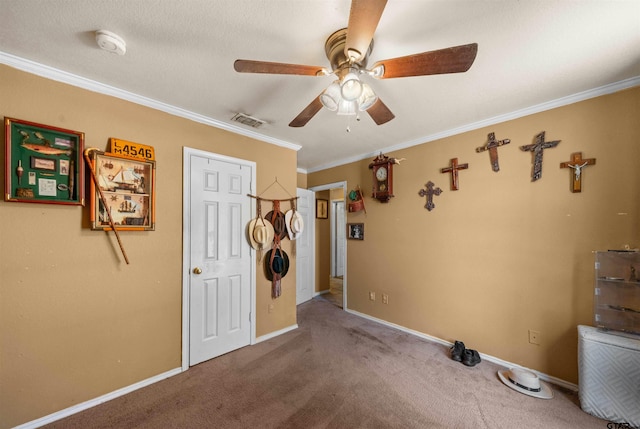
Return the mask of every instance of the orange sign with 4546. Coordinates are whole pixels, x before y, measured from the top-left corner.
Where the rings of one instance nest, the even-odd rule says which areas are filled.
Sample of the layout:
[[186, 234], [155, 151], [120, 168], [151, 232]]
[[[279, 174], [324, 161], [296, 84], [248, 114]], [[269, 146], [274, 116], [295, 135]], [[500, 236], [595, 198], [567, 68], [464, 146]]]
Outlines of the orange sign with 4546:
[[136, 159], [150, 160], [155, 161], [155, 152], [153, 146], [144, 145], [114, 138], [110, 138], [110, 153], [118, 156]]

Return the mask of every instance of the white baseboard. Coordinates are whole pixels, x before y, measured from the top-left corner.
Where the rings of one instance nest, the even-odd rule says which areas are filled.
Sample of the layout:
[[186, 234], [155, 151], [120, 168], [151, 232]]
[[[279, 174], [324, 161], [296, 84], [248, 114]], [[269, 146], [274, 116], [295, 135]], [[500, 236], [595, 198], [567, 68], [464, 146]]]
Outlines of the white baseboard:
[[295, 324], [290, 326], [274, 332], [261, 336], [257, 338], [255, 344], [262, 342], [286, 333], [290, 331], [294, 330], [298, 328], [298, 324]]
[[141, 381], [101, 396], [59, 411], [15, 427], [14, 429], [27, 429], [37, 428], [56, 421], [70, 416], [77, 413], [109, 401], [165, 379], [181, 373], [183, 368], [175, 368], [175, 369], [162, 373], [150, 378]]
[[[492, 362], [507, 368], [521, 368], [536, 373], [540, 379], [575, 392], [578, 392], [578, 385], [566, 381], [532, 369], [523, 367], [520, 365], [515, 364], [490, 355], [480, 353], [481, 358], [487, 361]], [[355, 315], [384, 325], [411, 334], [429, 341], [450, 347], [453, 345], [451, 342], [416, 331], [405, 327], [352, 310], [348, 309], [344, 310]]]
[[330, 289], [327, 289], [322, 291], [316, 292], [315, 292], [313, 296], [315, 297], [321, 295], [325, 294], [330, 293]]

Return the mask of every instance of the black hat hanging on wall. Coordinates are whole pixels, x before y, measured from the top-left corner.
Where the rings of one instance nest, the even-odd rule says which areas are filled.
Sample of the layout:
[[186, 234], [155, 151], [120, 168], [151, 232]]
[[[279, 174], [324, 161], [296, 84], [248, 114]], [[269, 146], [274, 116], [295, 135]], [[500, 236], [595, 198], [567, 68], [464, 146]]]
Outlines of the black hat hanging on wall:
[[269, 250], [266, 255], [264, 262], [265, 277], [272, 282], [272, 298], [278, 298], [281, 294], [281, 280], [288, 273], [289, 265], [289, 256], [281, 248], [277, 247], [276, 248]]

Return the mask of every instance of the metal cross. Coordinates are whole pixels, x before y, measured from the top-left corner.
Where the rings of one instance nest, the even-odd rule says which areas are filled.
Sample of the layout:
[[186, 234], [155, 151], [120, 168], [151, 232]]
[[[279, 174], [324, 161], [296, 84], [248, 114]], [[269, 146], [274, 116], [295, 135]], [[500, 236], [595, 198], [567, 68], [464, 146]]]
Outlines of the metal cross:
[[488, 150], [490, 155], [490, 161], [494, 172], [498, 172], [499, 170], [498, 155], [497, 148], [510, 143], [510, 139], [496, 140], [495, 137], [495, 133], [492, 132], [488, 134], [488, 142], [483, 146], [476, 148], [476, 152], [480, 153], [484, 151]]
[[574, 170], [573, 174], [571, 176], [571, 185], [572, 183], [571, 192], [576, 193], [581, 192], [581, 184], [582, 176], [581, 171], [584, 166], [593, 165], [597, 162], [595, 158], [589, 159], [582, 159], [582, 152], [577, 153], [571, 153], [571, 161], [560, 163], [560, 168], [570, 168]]
[[542, 173], [543, 151], [544, 149], [556, 147], [560, 142], [560, 140], [548, 142], [545, 142], [545, 131], [543, 131], [536, 136], [536, 142], [533, 144], [522, 146], [519, 148], [524, 151], [529, 151], [533, 153], [534, 159], [534, 163], [532, 173], [532, 181], [535, 181], [541, 178]]
[[451, 173], [451, 189], [455, 191], [459, 189], [458, 186], [458, 170], [467, 169], [468, 167], [468, 163], [462, 164], [458, 164], [458, 158], [452, 158], [450, 161], [452, 166], [441, 169], [441, 173]]
[[435, 204], [433, 202], [433, 195], [440, 195], [443, 191], [439, 187], [434, 189], [434, 183], [430, 181], [426, 183], [427, 190], [421, 189], [418, 194], [422, 197], [427, 196], [427, 204], [426, 202], [425, 207], [429, 212], [435, 208]]

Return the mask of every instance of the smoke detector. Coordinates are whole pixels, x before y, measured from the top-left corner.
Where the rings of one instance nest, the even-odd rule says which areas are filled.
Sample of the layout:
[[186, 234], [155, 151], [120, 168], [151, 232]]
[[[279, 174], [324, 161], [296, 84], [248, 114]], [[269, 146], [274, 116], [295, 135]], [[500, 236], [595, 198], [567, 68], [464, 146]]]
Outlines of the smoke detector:
[[95, 32], [96, 41], [99, 47], [104, 50], [113, 53], [120, 55], [124, 55], [126, 52], [126, 44], [124, 40], [119, 36], [109, 31], [103, 30], [99, 30]]

